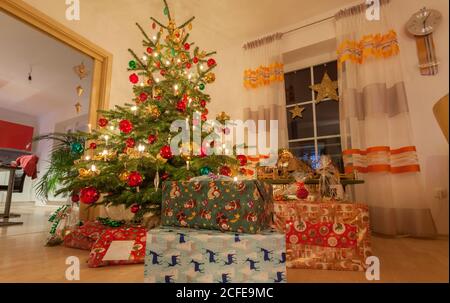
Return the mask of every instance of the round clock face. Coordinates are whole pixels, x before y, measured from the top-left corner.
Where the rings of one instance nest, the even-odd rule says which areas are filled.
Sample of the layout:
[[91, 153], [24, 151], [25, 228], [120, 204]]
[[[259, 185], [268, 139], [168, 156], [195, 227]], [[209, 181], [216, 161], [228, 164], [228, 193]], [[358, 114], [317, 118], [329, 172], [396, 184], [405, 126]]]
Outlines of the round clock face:
[[430, 9], [423, 9], [413, 15], [409, 20], [407, 24], [407, 30], [412, 34], [416, 36], [422, 36], [427, 35], [433, 32], [436, 27], [440, 22], [442, 18], [442, 16], [440, 12], [436, 10]]

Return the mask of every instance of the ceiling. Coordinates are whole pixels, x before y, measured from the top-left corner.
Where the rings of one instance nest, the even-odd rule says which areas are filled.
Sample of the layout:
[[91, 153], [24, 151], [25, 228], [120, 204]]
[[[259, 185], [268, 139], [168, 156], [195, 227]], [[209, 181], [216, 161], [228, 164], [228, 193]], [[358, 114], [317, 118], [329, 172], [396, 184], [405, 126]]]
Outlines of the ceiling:
[[[303, 21], [321, 14], [330, 12], [337, 12], [338, 9], [348, 5], [354, 4], [356, 0], [277, 0], [168, 0], [173, 15], [177, 17], [176, 22], [180, 23], [192, 16], [196, 17], [195, 25], [196, 30], [204, 32], [208, 40], [220, 40], [227, 41], [252, 39], [262, 35], [268, 34], [280, 29], [289, 28]], [[162, 0], [150, 0], [152, 6], [159, 9], [149, 13], [163, 21], [162, 6]]]
[[[86, 113], [88, 109], [91, 80], [90, 76], [81, 81], [72, 69], [83, 61], [88, 70], [92, 71], [92, 59], [28, 25], [23, 23], [0, 11], [0, 28], [6, 30], [0, 30], [0, 39], [2, 46], [0, 50], [0, 110], [2, 108], [34, 116], [41, 116], [51, 112], [66, 110], [76, 111], [74, 105], [77, 101], [76, 87], [80, 84], [84, 87], [83, 97], [79, 99], [82, 106], [82, 114]], [[32, 70], [32, 81], [27, 80], [30, 70], [30, 65]]]

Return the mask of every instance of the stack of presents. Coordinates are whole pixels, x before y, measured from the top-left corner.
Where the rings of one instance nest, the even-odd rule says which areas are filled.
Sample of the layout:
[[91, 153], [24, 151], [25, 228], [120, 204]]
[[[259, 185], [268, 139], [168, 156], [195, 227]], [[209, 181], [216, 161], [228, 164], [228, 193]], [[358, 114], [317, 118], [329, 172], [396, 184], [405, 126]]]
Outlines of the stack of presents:
[[[162, 185], [163, 197], [161, 215], [161, 226], [150, 230], [142, 226], [131, 226], [126, 223], [103, 219], [93, 222], [87, 222], [65, 233], [63, 244], [68, 247], [90, 250], [88, 265], [92, 267], [122, 264], [145, 263], [144, 273], [145, 281], [151, 283], [203, 282], [224, 283], [256, 282], [273, 283], [286, 282], [286, 268], [345, 270], [363, 271], [366, 267], [365, 260], [371, 254], [368, 206], [339, 200], [332, 193], [331, 198], [325, 197], [333, 182], [321, 179], [317, 196], [313, 196], [315, 190], [298, 183], [271, 186], [269, 180], [257, 179], [259, 169], [255, 169], [254, 179], [232, 180], [228, 178], [204, 176], [186, 181], [166, 181]], [[260, 174], [264, 178], [268, 176], [280, 176], [279, 172], [267, 172]]]

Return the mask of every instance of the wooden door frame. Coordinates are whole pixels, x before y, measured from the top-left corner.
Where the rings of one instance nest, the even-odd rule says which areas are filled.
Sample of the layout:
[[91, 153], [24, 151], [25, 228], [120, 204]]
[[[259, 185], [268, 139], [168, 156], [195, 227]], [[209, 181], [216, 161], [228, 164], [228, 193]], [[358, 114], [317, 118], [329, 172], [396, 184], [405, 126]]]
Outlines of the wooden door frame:
[[97, 110], [108, 109], [109, 105], [111, 76], [112, 68], [112, 54], [91, 42], [52, 18], [48, 16], [21, 0], [0, 0], [0, 10], [25, 23], [30, 25], [44, 33], [92, 58], [94, 62], [92, 73], [92, 85], [89, 109], [89, 122], [93, 129], [97, 126], [98, 115]]

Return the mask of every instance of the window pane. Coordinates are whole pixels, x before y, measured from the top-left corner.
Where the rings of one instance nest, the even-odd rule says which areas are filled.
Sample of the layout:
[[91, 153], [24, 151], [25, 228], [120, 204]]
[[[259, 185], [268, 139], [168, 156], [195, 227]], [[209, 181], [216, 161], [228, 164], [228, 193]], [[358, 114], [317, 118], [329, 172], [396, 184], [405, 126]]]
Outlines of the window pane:
[[307, 104], [300, 106], [306, 109], [302, 113], [302, 118], [297, 117], [294, 119], [292, 119], [293, 114], [289, 111], [294, 109], [294, 107], [287, 108], [288, 135], [290, 140], [310, 138], [314, 136], [313, 113], [312, 104]]
[[302, 160], [314, 169], [317, 169], [318, 159], [316, 158], [314, 140], [310, 141], [299, 142], [291, 143], [289, 145], [290, 149], [295, 156]]
[[314, 73], [314, 84], [322, 83], [321, 82], [326, 71], [332, 80], [335, 81], [337, 80], [337, 61], [333, 61], [327, 63], [321, 64], [313, 67]]
[[309, 87], [311, 84], [311, 75], [310, 68], [305, 69], [287, 73], [285, 75], [286, 105], [304, 102], [311, 101], [312, 97], [311, 91]]
[[316, 105], [316, 112], [317, 130], [318, 136], [323, 136], [338, 135], [340, 134], [339, 111], [339, 102], [332, 100], [327, 101], [323, 101], [317, 104]]
[[336, 137], [338, 138], [319, 139], [318, 142], [318, 151], [319, 155], [329, 155], [332, 159], [333, 162], [336, 166], [342, 172], [344, 171], [343, 166], [341, 143], [340, 137]]

